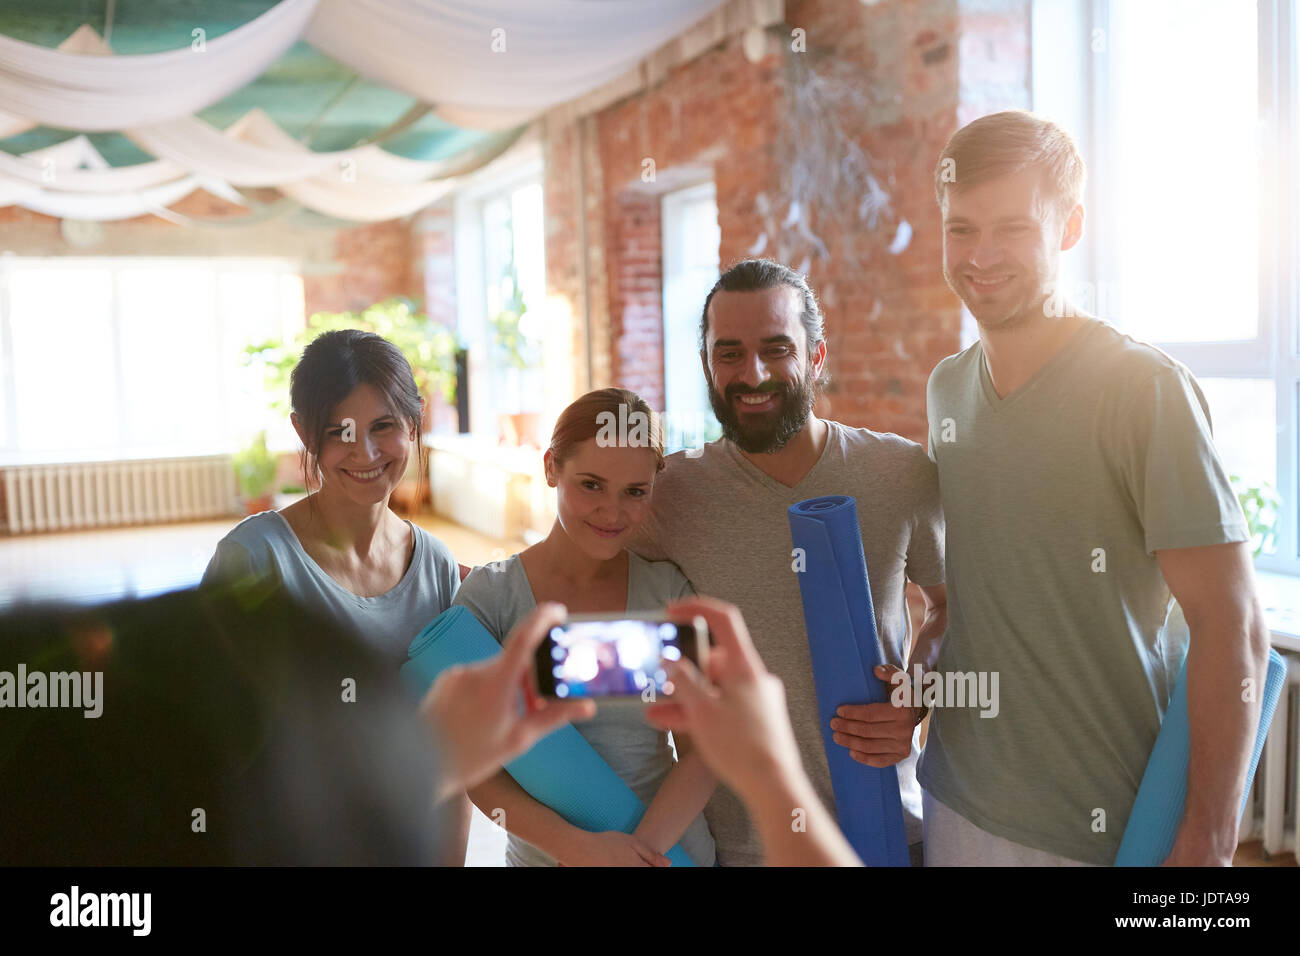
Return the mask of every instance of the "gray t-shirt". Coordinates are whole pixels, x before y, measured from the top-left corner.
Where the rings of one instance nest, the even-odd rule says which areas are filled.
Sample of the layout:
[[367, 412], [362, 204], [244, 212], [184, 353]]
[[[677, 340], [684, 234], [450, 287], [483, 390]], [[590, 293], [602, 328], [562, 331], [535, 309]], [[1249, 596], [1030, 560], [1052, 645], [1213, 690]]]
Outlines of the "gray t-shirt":
[[447, 547], [423, 529], [406, 522], [414, 530], [415, 546], [410, 565], [398, 584], [381, 596], [365, 597], [356, 595], [332, 579], [305, 551], [284, 516], [272, 510], [245, 519], [220, 541], [199, 587], [229, 584], [240, 586], [282, 586], [290, 598], [303, 606], [328, 615], [349, 628], [398, 667], [406, 661], [409, 644], [422, 628], [448, 608], [459, 585], [459, 566]]
[[[573, 725], [592, 747], [648, 807], [675, 763], [668, 734], [646, 723], [641, 706], [625, 703], [599, 704], [596, 717]], [[514, 625], [537, 607], [522, 561], [516, 556], [473, 569], [463, 583], [453, 603], [467, 607], [500, 644]], [[627, 612], [648, 612], [660, 610], [670, 602], [694, 594], [690, 583], [678, 568], [668, 561], [649, 562], [629, 552]], [[679, 844], [698, 866], [714, 866], [714, 843], [702, 813], [691, 822]], [[556, 866], [556, 861], [547, 854], [511, 833], [508, 838], [506, 861], [509, 866]]]
[[931, 450], [938, 465], [947, 528], [948, 628], [936, 669], [942, 671], [999, 673], [999, 707], [996, 717], [981, 718], [977, 708], [936, 708], [918, 776], [925, 790], [981, 828], [1011, 841], [1080, 861], [1108, 865], [1114, 858], [1169, 697], [1186, 641], [1166, 624], [1171, 598], [1153, 552], [1247, 540], [1244, 518], [1212, 443], [1208, 407], [1190, 371], [1162, 352], [1120, 333], [1103, 322], [1088, 320], [1022, 388], [1001, 399], [993, 389], [980, 343], [940, 362], [927, 385]]
[[[944, 583], [943, 526], [935, 468], [920, 445], [893, 434], [879, 433], [830, 422], [826, 446], [814, 467], [793, 489], [780, 484], [744, 458], [733, 444], [723, 438], [691, 453], [671, 454], [652, 491], [651, 514], [634, 545], [645, 557], [673, 559], [700, 592], [736, 604], [742, 612], [755, 645], [768, 669], [784, 681], [790, 716], [805, 767], [821, 800], [834, 811], [835, 803], [821, 731], [799, 583], [793, 568], [788, 508], [800, 500], [826, 495], [850, 495], [856, 500], [878, 633], [888, 663], [903, 668], [911, 628], [904, 593], [907, 578], [926, 587]], [[758, 835], [739, 798], [721, 785], [705, 811], [723, 865], [760, 865], [763, 855]], [[909, 844], [921, 841], [921, 796], [915, 777], [917, 732], [910, 756], [897, 765]]]

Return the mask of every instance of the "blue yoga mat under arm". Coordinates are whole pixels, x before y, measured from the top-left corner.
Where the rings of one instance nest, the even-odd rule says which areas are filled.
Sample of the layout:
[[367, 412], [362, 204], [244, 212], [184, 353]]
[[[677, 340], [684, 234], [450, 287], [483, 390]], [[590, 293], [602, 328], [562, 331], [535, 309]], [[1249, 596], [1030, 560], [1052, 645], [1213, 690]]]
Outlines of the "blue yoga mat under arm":
[[[1116, 860], [1115, 866], [1159, 866], [1172, 850], [1177, 831], [1182, 822], [1185, 804], [1190, 747], [1189, 721], [1186, 685], [1186, 664], [1184, 660], [1126, 826]], [[1245, 808], [1264, 743], [1285, 680], [1286, 662], [1275, 650], [1270, 649], [1267, 672], [1262, 690], [1262, 711], [1246, 778], [1241, 811]]]
[[793, 546], [803, 550], [804, 566], [798, 574], [825, 752], [828, 760], [839, 825], [851, 846], [867, 866], [910, 866], [896, 766], [873, 768], [852, 759], [848, 749], [834, 742], [830, 721], [840, 705], [888, 702], [889, 686], [874, 675], [874, 668], [882, 662], [855, 499], [845, 496], [828, 496], [801, 501], [788, 509]]
[[[617, 831], [632, 833], [647, 808], [572, 725], [564, 725], [535, 744], [528, 752], [504, 766], [507, 772], [533, 797], [561, 815], [568, 822], [590, 832]], [[469, 609], [458, 605], [448, 609], [420, 632], [409, 646], [407, 663], [401, 667], [401, 676], [412, 691], [422, 696], [445, 669], [458, 664], [466, 664], [492, 657], [500, 652], [500, 646]], [[674, 866], [695, 866], [689, 855], [678, 844], [666, 854]]]

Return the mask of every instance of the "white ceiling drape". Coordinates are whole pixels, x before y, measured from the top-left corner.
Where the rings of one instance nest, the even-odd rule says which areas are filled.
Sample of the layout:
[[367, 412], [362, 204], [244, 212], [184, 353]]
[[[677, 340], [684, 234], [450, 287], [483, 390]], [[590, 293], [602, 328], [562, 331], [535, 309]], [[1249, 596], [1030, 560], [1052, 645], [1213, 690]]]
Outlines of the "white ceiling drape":
[[649, 53], [721, 5], [724, 0], [396, 0], [283, 0], [262, 16], [205, 43], [202, 52], [192, 48], [147, 55], [117, 55], [86, 25], [53, 50], [0, 36], [0, 139], [40, 125], [85, 131], [119, 130], [156, 160], [130, 167], [110, 168], [84, 137], [19, 156], [0, 152], [0, 204], [18, 204], [49, 214], [88, 219], [122, 218], [122, 210], [158, 208], [201, 185], [219, 194], [239, 196], [231, 187], [273, 187], [316, 211], [356, 221], [375, 221], [409, 214], [455, 189], [455, 176], [487, 161], [429, 162], [401, 158], [373, 145], [332, 152], [315, 152], [302, 145], [257, 109], [222, 131], [191, 115], [253, 80], [300, 38], [371, 80], [418, 97], [449, 123], [486, 129], [508, 129], [624, 74]]
[[82, 131], [107, 131], [147, 125], [192, 114], [220, 100], [259, 76], [301, 37], [320, 0], [284, 0], [254, 20], [214, 39], [203, 39], [200, 50], [193, 46], [161, 53], [109, 57], [55, 50], [0, 35], [0, 102], [17, 116], [38, 124]]
[[648, 54], [721, 5], [721, 0], [475, 0], [471, 3], [452, 0], [322, 0], [304, 36], [309, 43], [373, 81], [400, 90], [433, 104], [438, 115], [452, 123], [481, 128], [509, 127], [596, 88], [628, 71]]

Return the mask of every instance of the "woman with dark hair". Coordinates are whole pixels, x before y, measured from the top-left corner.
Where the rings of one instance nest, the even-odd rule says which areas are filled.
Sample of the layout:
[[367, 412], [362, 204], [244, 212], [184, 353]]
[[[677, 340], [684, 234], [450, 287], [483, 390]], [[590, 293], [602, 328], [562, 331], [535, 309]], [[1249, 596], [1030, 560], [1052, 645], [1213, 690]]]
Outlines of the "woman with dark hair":
[[[558, 602], [574, 613], [661, 611], [669, 602], [694, 595], [689, 581], [673, 563], [646, 561], [626, 548], [648, 513], [655, 476], [663, 466], [663, 442], [658, 419], [643, 399], [626, 389], [608, 388], [582, 395], [560, 414], [543, 461], [548, 484], [557, 489], [557, 519], [547, 538], [509, 559], [473, 569], [453, 602], [467, 607], [499, 642], [542, 602]], [[496, 819], [502, 810], [508, 832], [507, 865], [667, 865], [666, 852], [678, 842], [697, 865], [713, 866], [714, 844], [702, 811], [717, 783], [685, 736], [674, 736], [679, 760], [675, 762], [666, 732], [646, 724], [639, 707], [601, 707], [594, 719], [573, 725], [649, 808], [633, 834], [585, 832], [533, 798], [503, 770], [468, 792], [480, 810]]]
[[[422, 628], [449, 607], [459, 585], [459, 564], [441, 541], [388, 509], [390, 498], [405, 474], [412, 452], [420, 457], [419, 430], [423, 406], [409, 364], [399, 349], [376, 334], [344, 329], [321, 334], [307, 346], [291, 375], [291, 420], [302, 444], [303, 479], [311, 494], [279, 512], [271, 510], [245, 519], [220, 541], [200, 587], [230, 586], [253, 615], [267, 594], [283, 594], [311, 612], [328, 617], [371, 647], [396, 670], [406, 659], [409, 643]], [[463, 865], [471, 811], [464, 795], [439, 807], [437, 829], [445, 843], [437, 858], [444, 864]]]
[[397, 348], [376, 334], [342, 329], [320, 335], [307, 346], [291, 377], [292, 423], [303, 445], [302, 460], [305, 483], [311, 494], [280, 512], [270, 511], [246, 518], [221, 541], [202, 582], [270, 582], [285, 589], [297, 603], [335, 618], [397, 666], [404, 662], [410, 641], [429, 622], [449, 606], [459, 584], [458, 563], [441, 541], [389, 510], [389, 499], [403, 477], [412, 452], [418, 455], [422, 403], [407, 360]]

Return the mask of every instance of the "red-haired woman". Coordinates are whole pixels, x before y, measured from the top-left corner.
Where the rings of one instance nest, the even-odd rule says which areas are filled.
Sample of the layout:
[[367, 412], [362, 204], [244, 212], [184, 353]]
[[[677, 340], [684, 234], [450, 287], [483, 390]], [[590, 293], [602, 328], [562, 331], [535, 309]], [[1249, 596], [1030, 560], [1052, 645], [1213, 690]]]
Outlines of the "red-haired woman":
[[[560, 415], [543, 460], [548, 483], [557, 489], [557, 519], [546, 539], [506, 560], [474, 569], [462, 584], [454, 603], [466, 606], [499, 641], [541, 602], [562, 602], [571, 613], [616, 613], [660, 610], [669, 602], [694, 593], [684, 574], [671, 562], [647, 562], [626, 548], [647, 515], [655, 477], [664, 464], [659, 420], [643, 399], [625, 389], [607, 388], [583, 395]], [[714, 845], [701, 811], [717, 783], [684, 737], [675, 737], [677, 762], [666, 733], [647, 724], [638, 708], [606, 707], [576, 728], [649, 808], [634, 834], [583, 831], [528, 795], [504, 770], [469, 792], [471, 800], [486, 814], [498, 820], [502, 811], [508, 836], [507, 865], [667, 865], [666, 851], [678, 842], [698, 866], [714, 865]]]

